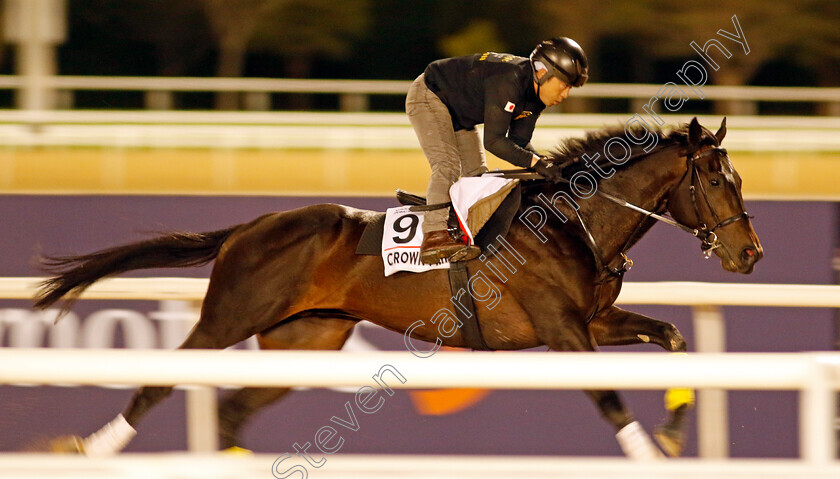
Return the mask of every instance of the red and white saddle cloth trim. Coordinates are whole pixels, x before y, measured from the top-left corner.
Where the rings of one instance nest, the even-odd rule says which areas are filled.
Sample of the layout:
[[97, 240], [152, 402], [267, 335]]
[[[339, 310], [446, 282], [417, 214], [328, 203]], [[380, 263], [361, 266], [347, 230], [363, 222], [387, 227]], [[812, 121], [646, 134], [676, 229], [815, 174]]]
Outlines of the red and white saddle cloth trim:
[[469, 212], [471, 207], [480, 201], [495, 194], [517, 179], [501, 178], [490, 173], [479, 177], [468, 177], [462, 178], [450, 187], [450, 196], [454, 210], [457, 216], [462, 229], [466, 234], [469, 240], [469, 244], [474, 244], [474, 237], [477, 232], [470, 231], [469, 224]]

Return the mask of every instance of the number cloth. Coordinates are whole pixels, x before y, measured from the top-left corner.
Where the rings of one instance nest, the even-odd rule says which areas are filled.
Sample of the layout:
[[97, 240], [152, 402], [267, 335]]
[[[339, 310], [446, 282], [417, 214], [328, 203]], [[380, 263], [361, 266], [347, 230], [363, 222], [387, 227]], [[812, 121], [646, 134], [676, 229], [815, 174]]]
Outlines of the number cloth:
[[420, 259], [420, 251], [423, 238], [422, 224], [424, 220], [424, 211], [410, 211], [411, 206], [403, 206], [386, 210], [386, 214], [382, 244], [382, 257], [384, 265], [384, 271], [386, 277], [399, 271], [422, 272], [434, 269], [449, 269], [449, 263], [445, 261], [441, 264], [433, 265], [423, 264]]

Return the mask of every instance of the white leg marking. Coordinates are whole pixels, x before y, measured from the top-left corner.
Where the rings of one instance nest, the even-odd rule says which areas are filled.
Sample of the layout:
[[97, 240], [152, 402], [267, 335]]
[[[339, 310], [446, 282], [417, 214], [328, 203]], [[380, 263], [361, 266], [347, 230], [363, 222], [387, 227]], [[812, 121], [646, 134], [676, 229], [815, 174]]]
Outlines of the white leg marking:
[[635, 420], [621, 429], [616, 435], [618, 442], [626, 456], [631, 459], [638, 460], [651, 460], [660, 459], [664, 457], [660, 450], [656, 446], [640, 424]]
[[87, 456], [106, 456], [116, 454], [126, 447], [136, 434], [136, 431], [126, 420], [121, 413], [113, 420], [105, 425], [98, 431], [83, 440], [84, 451]]

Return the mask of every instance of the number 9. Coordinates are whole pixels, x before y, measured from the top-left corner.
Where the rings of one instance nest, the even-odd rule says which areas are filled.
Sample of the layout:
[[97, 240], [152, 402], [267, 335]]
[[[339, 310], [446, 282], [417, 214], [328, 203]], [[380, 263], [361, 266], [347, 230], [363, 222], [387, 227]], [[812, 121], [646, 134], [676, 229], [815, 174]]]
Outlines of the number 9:
[[[401, 233], [409, 232], [405, 237], [395, 236], [392, 238], [395, 243], [400, 244], [404, 244], [410, 242], [415, 237], [419, 223], [419, 216], [412, 214], [407, 214], [402, 216], [395, 221], [393, 226], [394, 232]], [[404, 225], [406, 218], [409, 222], [408, 226]]]

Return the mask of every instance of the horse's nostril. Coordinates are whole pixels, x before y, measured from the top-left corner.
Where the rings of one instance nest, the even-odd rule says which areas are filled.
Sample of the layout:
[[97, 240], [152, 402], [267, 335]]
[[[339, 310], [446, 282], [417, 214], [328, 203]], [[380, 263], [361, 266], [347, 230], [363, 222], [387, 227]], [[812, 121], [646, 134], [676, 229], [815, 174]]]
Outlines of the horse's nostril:
[[753, 249], [749, 247], [742, 249], [742, 255], [743, 259], [748, 260], [753, 259], [756, 255], [756, 251]]

